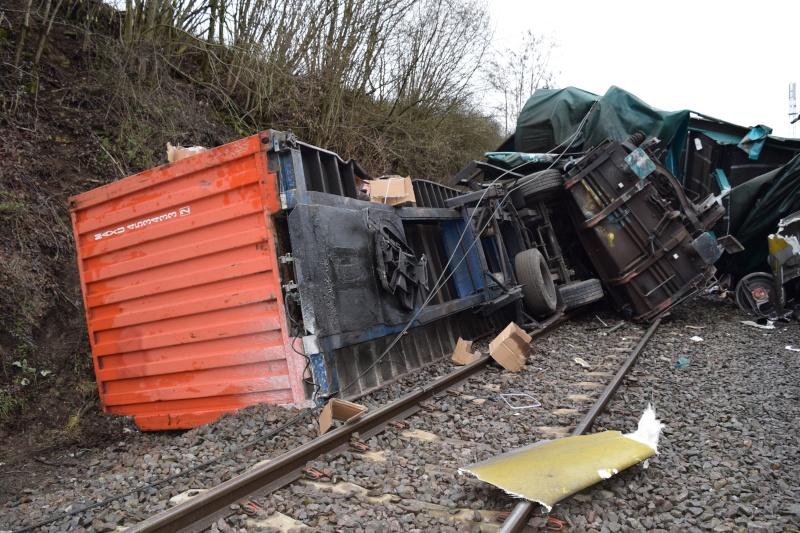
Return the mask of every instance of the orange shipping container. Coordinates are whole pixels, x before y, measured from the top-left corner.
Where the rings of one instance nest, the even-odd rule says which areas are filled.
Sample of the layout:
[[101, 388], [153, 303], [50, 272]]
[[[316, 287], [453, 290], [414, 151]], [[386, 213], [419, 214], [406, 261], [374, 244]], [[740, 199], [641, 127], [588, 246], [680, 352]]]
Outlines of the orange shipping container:
[[220, 414], [258, 403], [299, 403], [305, 399], [302, 380], [305, 359], [291, 349], [276, 255], [276, 234], [270, 216], [281, 208], [275, 175], [269, 172], [263, 146], [268, 134], [262, 133], [124, 179], [71, 198], [71, 210], [87, 321], [101, 401], [105, 412], [132, 416], [142, 430], [187, 429], [215, 420]]

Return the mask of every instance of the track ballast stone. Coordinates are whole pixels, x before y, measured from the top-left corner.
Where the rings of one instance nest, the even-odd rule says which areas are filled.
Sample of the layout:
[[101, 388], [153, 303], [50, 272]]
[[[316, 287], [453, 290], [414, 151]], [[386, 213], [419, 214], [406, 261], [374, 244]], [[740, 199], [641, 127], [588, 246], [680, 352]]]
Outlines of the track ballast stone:
[[[800, 344], [800, 328], [797, 323], [776, 323], [776, 330], [760, 330], [739, 323], [748, 318], [729, 303], [710, 298], [691, 301], [666, 318], [615, 397], [590, 431], [633, 430], [642, 411], [650, 401], [666, 425], [657, 456], [650, 459], [648, 469], [638, 465], [557, 504], [550, 515], [572, 523], [569, 531], [793, 531], [800, 525], [800, 468], [797, 443], [800, 439], [800, 355], [784, 347]], [[292, 528], [309, 526], [319, 531], [497, 531], [497, 512], [512, 509], [517, 501], [500, 490], [457, 472], [459, 468], [537, 440], [569, 435], [645, 331], [641, 326], [629, 325], [610, 335], [589, 328], [600, 325], [595, 314], [611, 326], [619, 317], [597, 305], [586, 314], [543, 339], [533, 340], [534, 354], [522, 372], [486, 373], [460, 387], [462, 396], [442, 395], [433, 401], [436, 411], [414, 414], [405, 430], [390, 429], [367, 441], [372, 450], [368, 455], [323, 456], [311, 464], [332, 476], [321, 482], [302, 481], [280, 490], [265, 500], [258, 521], [285, 517]], [[221, 418], [218, 422], [186, 432], [143, 434], [132, 431], [127, 440], [98, 452], [70, 451], [63, 462], [80, 461], [43, 486], [33, 486], [0, 510], [0, 529], [14, 530], [138, 487], [144, 489], [109, 505], [53, 524], [47, 531], [111, 531], [142, 520], [171, 506], [170, 499], [188, 490], [210, 488], [257, 464], [317, 436], [316, 417], [311, 417], [276, 438], [248, 448], [240, 448], [293, 417], [298, 411], [272, 406], [255, 406]], [[447, 361], [358, 401], [373, 409], [452, 369]], [[270, 526], [258, 526], [239, 509], [231, 509], [232, 515], [212, 526], [213, 531], [278, 531]], [[526, 392], [542, 403], [539, 408], [512, 411], [499, 396], [504, 392]], [[143, 487], [236, 449], [232, 456], [157, 488]], [[546, 518], [538, 507], [528, 524], [543, 530]], [[574, 362], [576, 356], [589, 363], [588, 369]], [[681, 355], [691, 363], [675, 368]], [[486, 354], [487, 339], [475, 345]]]

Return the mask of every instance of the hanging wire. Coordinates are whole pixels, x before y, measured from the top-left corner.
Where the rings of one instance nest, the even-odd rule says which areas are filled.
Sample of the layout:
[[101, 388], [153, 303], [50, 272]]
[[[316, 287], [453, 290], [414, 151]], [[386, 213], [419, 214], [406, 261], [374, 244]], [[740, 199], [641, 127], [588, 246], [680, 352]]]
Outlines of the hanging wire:
[[[337, 396], [348, 390], [380, 363], [408, 330], [438, 292], [466, 259], [469, 253], [479, 240], [473, 239], [472, 243], [463, 254], [462, 258], [444, 279], [443, 278], [453, 260], [452, 255], [443, 267], [440, 275], [427, 298], [401, 331], [397, 334], [389, 345], [374, 362], [346, 386], [330, 396]], [[523, 163], [507, 170], [494, 179], [484, 190], [469, 218], [454, 248], [458, 249], [471, 225], [472, 219], [483, 201], [490, 187], [503, 177], [527, 163]], [[497, 203], [487, 221], [476, 234], [480, 235], [488, 227], [495, 213], [499, 211], [511, 194], [523, 185], [515, 184]], [[564, 151], [568, 150], [581, 131], [597, 102], [594, 103], [584, 117], [575, 132], [569, 138], [569, 143]], [[551, 169], [563, 156], [563, 152], [545, 169]], [[554, 150], [563, 145], [568, 141], [566, 140], [554, 148]]]
[[[249, 443], [234, 448], [228, 452], [184, 471], [126, 492], [29, 526], [13, 531], [13, 533], [26, 533], [92, 509], [105, 506], [113, 502], [175, 480], [232, 456], [237, 452], [244, 450], [273, 437], [294, 426], [304, 419], [320, 410], [321, 406], [315, 406], [299, 413], [287, 422]], [[452, 263], [452, 256], [445, 265], [431, 292], [419, 309], [378, 358], [363, 372], [349, 384], [331, 396], [336, 396], [349, 389], [377, 365], [391, 350], [419, 316], [424, 309], [464, 261], [478, 240], [474, 240], [447, 277], [443, 278], [448, 266]], [[482, 202], [490, 187], [503, 177], [524, 165], [524, 163], [502, 173], [487, 186], [475, 206], [455, 247], [459, 247], [471, 225], [475, 213]], [[597, 102], [595, 102], [582, 120], [565, 149], [546, 169], [551, 169], [571, 146], [585, 124]], [[522, 185], [515, 185], [498, 201], [492, 213], [478, 233], [479, 236], [488, 226], [493, 216], [504, 204], [512, 192], [516, 191]], [[296, 349], [293, 343], [300, 337], [294, 336], [292, 344], [292, 350], [306, 359], [304, 375], [310, 364], [310, 358]], [[298, 331], [303, 331], [288, 311], [288, 302], [284, 301], [286, 315]], [[313, 382], [309, 383], [315, 387], [314, 393], [315, 397], [320, 387]], [[549, 153], [565, 144], [566, 140], [548, 152]], [[304, 376], [303, 381], [308, 383]]]

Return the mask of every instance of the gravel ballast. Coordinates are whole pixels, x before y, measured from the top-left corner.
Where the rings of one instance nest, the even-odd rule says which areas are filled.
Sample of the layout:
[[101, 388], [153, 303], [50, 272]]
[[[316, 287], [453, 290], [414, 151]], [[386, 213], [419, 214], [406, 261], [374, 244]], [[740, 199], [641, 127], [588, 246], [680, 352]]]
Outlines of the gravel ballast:
[[[569, 531], [797, 531], [800, 520], [800, 462], [797, 443], [800, 435], [800, 354], [785, 347], [800, 347], [799, 323], [775, 323], [775, 329], [764, 330], [740, 324], [750, 318], [726, 301], [704, 297], [678, 308], [663, 322], [613, 400], [591, 431], [610, 429], [632, 431], [648, 402], [666, 425], [657, 454], [645, 469], [640, 464], [557, 504], [549, 515], [570, 523]], [[320, 481], [302, 480], [260, 501], [264, 510], [251, 519], [238, 508], [211, 528], [223, 531], [275, 531], [311, 527], [319, 531], [497, 531], [499, 512], [512, 509], [517, 500], [488, 484], [458, 473], [457, 469], [538, 440], [569, 435], [644, 333], [644, 327], [630, 324], [609, 335], [592, 327], [619, 322], [618, 316], [600, 306], [533, 344], [533, 355], [520, 373], [488, 372], [459, 387], [460, 395], [445, 394], [433, 400], [434, 412], [422, 411], [408, 419], [407, 429], [390, 429], [369, 440], [370, 453], [322, 457], [311, 464], [327, 475]], [[157, 487], [147, 488], [97, 509], [55, 522], [44, 531], [111, 531], [132, 524], [171, 506], [170, 499], [193, 489], [210, 488], [256, 464], [311, 440], [319, 434], [314, 415], [274, 438], [263, 437], [300, 412], [273, 406], [255, 406], [221, 418], [218, 422], [183, 433], [141, 434], [133, 428], [125, 441], [100, 451], [70, 451], [63, 462], [78, 461], [78, 466], [64, 468], [59, 477], [42, 486], [32, 486], [0, 509], [0, 530], [15, 530], [180, 473], [222, 455], [223, 459]], [[359, 401], [373, 409], [453, 368], [444, 361]], [[540, 402], [542, 407], [513, 410], [501, 399], [500, 393], [527, 393]], [[546, 516], [538, 506], [529, 523], [533, 530], [544, 529]], [[485, 352], [488, 338], [474, 346]], [[575, 362], [576, 356], [591, 365], [587, 368]]]

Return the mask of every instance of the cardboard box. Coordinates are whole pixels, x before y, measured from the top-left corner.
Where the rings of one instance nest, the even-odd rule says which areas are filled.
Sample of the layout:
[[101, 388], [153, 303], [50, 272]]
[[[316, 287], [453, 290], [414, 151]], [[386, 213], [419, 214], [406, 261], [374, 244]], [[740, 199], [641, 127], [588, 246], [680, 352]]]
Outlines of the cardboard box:
[[471, 352], [473, 341], [466, 341], [459, 337], [454, 351], [452, 355], [452, 361], [455, 365], [459, 365], [461, 366], [469, 364], [479, 359], [482, 354], [479, 351], [474, 353]]
[[319, 416], [320, 435], [326, 433], [331, 427], [333, 420], [338, 420], [343, 421], [347, 424], [360, 418], [368, 408], [352, 402], [333, 398], [324, 407]]
[[489, 350], [490, 356], [506, 369], [513, 372], [519, 371], [524, 365], [531, 351], [530, 343], [532, 339], [527, 333], [514, 323], [512, 322], [489, 344]]
[[372, 202], [395, 206], [395, 207], [415, 205], [415, 197], [412, 182], [410, 177], [391, 176], [383, 179], [373, 180], [369, 183], [370, 197]]
[[207, 150], [205, 147], [197, 146], [186, 148], [179, 146], [174, 146], [167, 142], [167, 158], [170, 163], [183, 159]]

